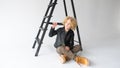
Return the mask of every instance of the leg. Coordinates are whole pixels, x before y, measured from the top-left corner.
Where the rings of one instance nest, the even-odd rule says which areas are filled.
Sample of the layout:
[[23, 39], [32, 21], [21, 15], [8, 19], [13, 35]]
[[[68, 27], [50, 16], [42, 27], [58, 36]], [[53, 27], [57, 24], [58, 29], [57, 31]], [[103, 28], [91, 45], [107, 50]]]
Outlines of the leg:
[[[78, 64], [82, 64], [86, 66], [90, 65], [89, 64], [89, 62], [87, 58], [79, 56], [76, 55], [74, 59]], [[75, 45], [73, 49], [72, 48], [73, 53], [78, 53], [76, 52], [82, 51], [80, 45]]]
[[[87, 58], [79, 56], [76, 55], [74, 59], [78, 64], [82, 64], [86, 66], [90, 65], [89, 64], [89, 62]], [[73, 49], [72, 50], [74, 54], [75, 54], [80, 51], [82, 51], [81, 47], [79, 46], [81, 45], [75, 45]]]
[[82, 51], [80, 45], [75, 45], [72, 50], [73, 52], [74, 53], [78, 53], [76, 52]]
[[[78, 64], [82, 64], [87, 66], [89, 63], [87, 58], [83, 57], [77, 56], [71, 51], [67, 51], [65, 50], [65, 46], [61, 46], [56, 49], [58, 54], [60, 55], [60, 57], [61, 63], [65, 63], [66, 61], [66, 57], [68, 57], [70, 59], [74, 59]], [[79, 46], [75, 46], [74, 51], [76, 52], [80, 51], [80, 49], [76, 47], [80, 47]]]
[[57, 53], [61, 56], [59, 58], [61, 63], [65, 63], [67, 61], [67, 57], [63, 54], [64, 46], [61, 46], [56, 49]]
[[74, 59], [75, 55], [71, 50], [68, 51], [66, 50], [64, 45], [59, 47], [56, 49], [57, 52], [60, 56], [60, 62], [62, 63], [66, 63], [64, 62], [71, 60], [69, 59]]
[[56, 50], [59, 55], [63, 55], [64, 46], [59, 46], [61, 47], [56, 48]]
[[75, 57], [74, 53], [70, 50], [69, 51], [65, 50], [65, 46], [61, 46], [56, 49], [58, 54], [61, 55], [66, 55], [69, 59], [73, 59]]

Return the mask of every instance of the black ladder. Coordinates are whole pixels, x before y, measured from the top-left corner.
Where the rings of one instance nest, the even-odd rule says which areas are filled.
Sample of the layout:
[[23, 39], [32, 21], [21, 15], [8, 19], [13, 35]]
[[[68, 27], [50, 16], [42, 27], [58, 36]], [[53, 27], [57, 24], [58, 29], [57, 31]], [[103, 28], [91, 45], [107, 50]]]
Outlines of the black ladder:
[[[52, 22], [50, 22], [50, 20], [52, 16], [54, 9], [57, 3], [57, 0], [50, 0], [47, 10], [43, 19], [40, 27], [38, 33], [36, 37], [32, 48], [35, 48], [36, 43], [38, 43], [38, 47], [36, 52], [35, 55], [36, 56], [38, 56], [39, 51], [44, 37], [48, 26], [50, 24], [52, 24]], [[81, 43], [79, 32], [78, 25], [76, 29], [77, 29], [77, 31], [78, 39], [80, 47], [82, 48]], [[75, 19], [76, 18], [77, 19], [76, 17], [74, 5], [73, 0], [71, 0], [72, 7]], [[68, 16], [67, 11], [66, 4], [65, 0], [63, 0], [65, 11], [66, 16]], [[42, 32], [43, 30], [41, 37], [40, 34], [42, 29]], [[58, 23], [58, 25], [62, 25], [62, 23]], [[43, 29], [43, 25], [45, 24], [45, 26]], [[39, 37], [40, 35], [40, 38]]]

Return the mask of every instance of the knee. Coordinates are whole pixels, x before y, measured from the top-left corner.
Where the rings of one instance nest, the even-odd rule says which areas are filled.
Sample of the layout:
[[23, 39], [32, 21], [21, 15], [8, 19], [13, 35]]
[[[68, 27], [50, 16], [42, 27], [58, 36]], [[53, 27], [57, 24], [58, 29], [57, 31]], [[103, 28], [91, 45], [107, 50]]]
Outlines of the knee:
[[58, 52], [60, 52], [61, 51], [61, 47], [57, 47], [56, 50]]
[[75, 45], [72, 51], [75, 53], [80, 52], [78, 51], [82, 51], [80, 45]]
[[62, 54], [62, 51], [64, 51], [64, 47], [62, 46], [56, 48], [57, 53]]

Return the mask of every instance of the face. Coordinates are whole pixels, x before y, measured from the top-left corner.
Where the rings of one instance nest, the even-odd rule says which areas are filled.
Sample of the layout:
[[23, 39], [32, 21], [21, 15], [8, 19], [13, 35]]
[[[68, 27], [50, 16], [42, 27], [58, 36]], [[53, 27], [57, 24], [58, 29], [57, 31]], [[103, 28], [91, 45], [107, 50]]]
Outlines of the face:
[[67, 31], [71, 29], [71, 24], [70, 26], [71, 21], [72, 20], [68, 19], [65, 24], [65, 30], [67, 30]]

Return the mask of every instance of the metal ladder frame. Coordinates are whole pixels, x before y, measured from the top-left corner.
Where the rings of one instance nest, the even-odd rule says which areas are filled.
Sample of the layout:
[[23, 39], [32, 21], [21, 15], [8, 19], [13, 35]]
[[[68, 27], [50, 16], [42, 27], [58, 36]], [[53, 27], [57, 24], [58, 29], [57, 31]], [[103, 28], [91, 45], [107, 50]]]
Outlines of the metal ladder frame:
[[[47, 28], [49, 24], [52, 24], [52, 22], [50, 22], [50, 20], [52, 16], [54, 9], [57, 3], [57, 0], [50, 0], [47, 10], [43, 19], [40, 27], [36, 37], [32, 48], [35, 48], [36, 43], [38, 43], [38, 47], [36, 51], [35, 56], [38, 56], [39, 51], [41, 47], [42, 42], [44, 38]], [[82, 49], [82, 47], [80, 37], [79, 30], [78, 26], [75, 28], [77, 29], [78, 41], [79, 44]], [[71, 0], [72, 9], [73, 9], [74, 18], [77, 20], [75, 11], [74, 4], [73, 0]], [[65, 15], [68, 16], [66, 4], [66, 1], [64, 0], [63, 1], [65, 11]], [[43, 31], [41, 38], [39, 40], [39, 36], [41, 32], [42, 29]], [[44, 23], [46, 24], [44, 29], [43, 27]], [[62, 23], [58, 23], [58, 25], [62, 25]], [[45, 22], [46, 18], [48, 20]], [[49, 16], [48, 14], [49, 12]]]

